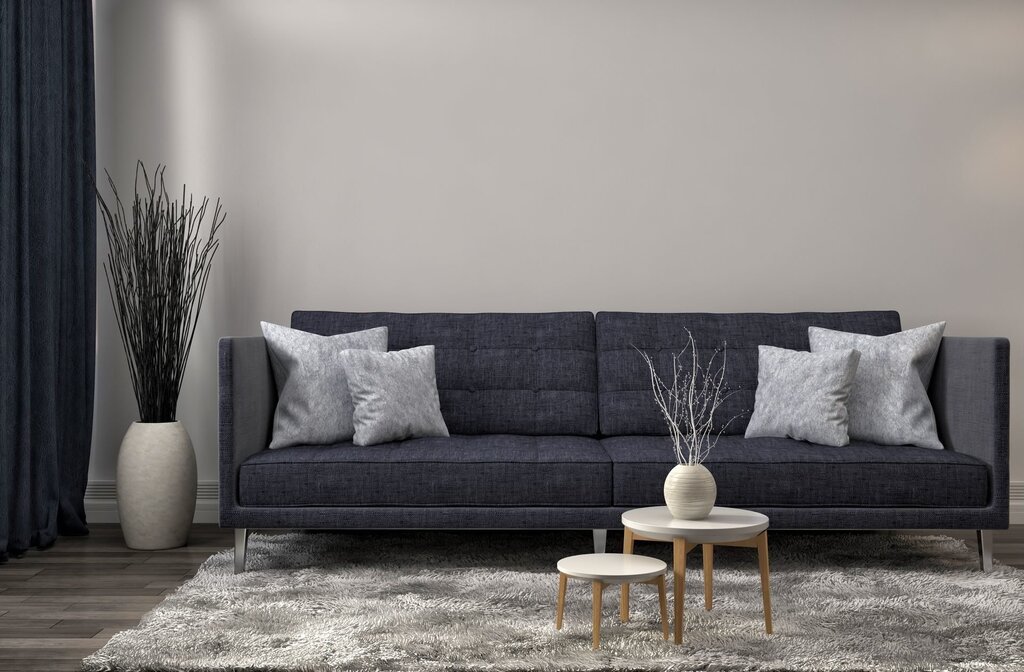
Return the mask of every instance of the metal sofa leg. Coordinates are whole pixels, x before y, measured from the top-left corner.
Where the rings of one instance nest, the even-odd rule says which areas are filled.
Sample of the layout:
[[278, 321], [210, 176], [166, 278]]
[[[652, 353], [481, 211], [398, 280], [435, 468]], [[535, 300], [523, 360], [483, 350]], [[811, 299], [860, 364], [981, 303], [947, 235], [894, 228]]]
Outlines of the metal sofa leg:
[[605, 553], [606, 549], [607, 529], [592, 529], [593, 537], [594, 553]]
[[978, 550], [981, 570], [985, 572], [993, 571], [993, 532], [990, 530], [977, 530], [977, 534]]
[[234, 574], [244, 573], [249, 530], [247, 528], [238, 528], [234, 530]]

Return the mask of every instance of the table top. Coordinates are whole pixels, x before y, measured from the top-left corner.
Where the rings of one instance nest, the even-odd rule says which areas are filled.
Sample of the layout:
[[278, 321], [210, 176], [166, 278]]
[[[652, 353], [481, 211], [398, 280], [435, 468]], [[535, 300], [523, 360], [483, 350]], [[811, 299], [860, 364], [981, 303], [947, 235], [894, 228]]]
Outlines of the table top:
[[622, 583], [647, 581], [665, 573], [668, 566], [664, 561], [646, 556], [616, 553], [597, 553], [565, 557], [557, 563], [558, 571], [572, 577], [591, 580], [599, 580], [609, 583]]
[[635, 509], [622, 513], [621, 520], [624, 526], [645, 537], [668, 540], [682, 537], [691, 543], [706, 543], [742, 541], [754, 537], [767, 528], [769, 524], [768, 517], [757, 512], [734, 508], [714, 507], [706, 519], [698, 520], [674, 519], [666, 506]]

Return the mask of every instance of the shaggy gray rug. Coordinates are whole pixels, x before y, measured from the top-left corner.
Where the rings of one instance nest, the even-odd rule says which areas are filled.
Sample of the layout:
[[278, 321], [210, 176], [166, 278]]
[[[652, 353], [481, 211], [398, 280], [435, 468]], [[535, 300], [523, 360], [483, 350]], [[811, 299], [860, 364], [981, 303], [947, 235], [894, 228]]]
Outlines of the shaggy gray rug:
[[[975, 550], [949, 537], [864, 533], [775, 533], [770, 539], [775, 635], [764, 634], [755, 552], [750, 549], [716, 548], [714, 611], [704, 612], [699, 551], [689, 554], [684, 644], [678, 647], [661, 639], [654, 587], [634, 587], [631, 623], [618, 623], [618, 590], [606, 590], [601, 651], [591, 651], [591, 588], [586, 582], [570, 581], [563, 631], [552, 627], [557, 584], [555, 564], [559, 557], [589, 551], [589, 533], [295, 533], [252, 536], [248, 573], [233, 575], [230, 550], [213, 555], [190, 580], [144, 618], [138, 627], [115, 635], [100, 651], [83, 661], [84, 670], [302, 670], [741, 670], [745, 671], [896, 670], [1024, 670], [1024, 571], [998, 565], [991, 574], [977, 571]], [[637, 543], [637, 552], [669, 560], [669, 544]]]

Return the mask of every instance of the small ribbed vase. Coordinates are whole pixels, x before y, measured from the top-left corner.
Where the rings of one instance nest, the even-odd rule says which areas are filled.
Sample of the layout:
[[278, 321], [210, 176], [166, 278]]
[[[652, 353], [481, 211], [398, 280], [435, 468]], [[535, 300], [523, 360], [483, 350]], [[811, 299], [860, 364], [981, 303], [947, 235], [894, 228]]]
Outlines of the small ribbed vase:
[[717, 485], [711, 472], [702, 465], [680, 465], [674, 467], [667, 476], [664, 485], [664, 496], [667, 507], [674, 518], [686, 520], [699, 520], [707, 518], [713, 507], [717, 496]]

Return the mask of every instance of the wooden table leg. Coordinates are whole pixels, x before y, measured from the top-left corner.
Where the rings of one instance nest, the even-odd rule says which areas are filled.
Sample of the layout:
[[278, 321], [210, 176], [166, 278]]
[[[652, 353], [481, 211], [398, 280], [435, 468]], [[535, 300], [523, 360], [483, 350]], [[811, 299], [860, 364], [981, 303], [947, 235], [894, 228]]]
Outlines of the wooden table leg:
[[766, 633], [772, 635], [772, 621], [769, 576], [769, 566], [767, 536], [767, 531], [763, 531], [757, 538], [758, 559], [759, 563], [762, 594]]
[[[630, 587], [628, 583], [623, 583], [621, 587], [620, 614], [620, 620], [624, 623], [629, 621], [629, 605]], [[634, 539], [633, 531], [627, 527], [624, 532], [623, 553], [628, 555], [633, 553]]]
[[705, 608], [708, 612], [712, 609], [713, 595], [713, 544], [702, 544], [703, 566], [703, 573]]
[[561, 630], [563, 621], [563, 616], [567, 582], [567, 575], [563, 573], [559, 573], [559, 584], [557, 597], [556, 616], [556, 630]]
[[667, 608], [667, 601], [665, 579], [665, 575], [657, 577], [656, 584], [659, 594], [659, 602], [662, 625], [663, 637], [665, 640], [669, 640], [669, 622]]
[[686, 540], [681, 537], [676, 537], [673, 542], [674, 609], [674, 642], [681, 645], [682, 639], [684, 612], [685, 579], [686, 565]]
[[593, 648], [598, 649], [600, 645], [600, 635], [603, 589], [603, 583], [600, 581], [593, 581]]

